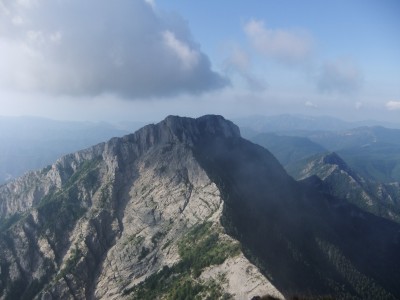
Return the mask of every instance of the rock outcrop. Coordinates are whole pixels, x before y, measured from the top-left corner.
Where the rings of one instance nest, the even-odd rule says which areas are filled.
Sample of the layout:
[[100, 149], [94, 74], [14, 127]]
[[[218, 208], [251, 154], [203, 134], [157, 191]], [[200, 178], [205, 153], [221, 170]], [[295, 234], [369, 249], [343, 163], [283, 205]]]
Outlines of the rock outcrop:
[[[271, 295], [277, 298], [299, 296], [332, 297], [336, 299], [400, 299], [400, 245], [399, 224], [368, 212], [343, 198], [335, 197], [320, 188], [321, 179], [314, 177], [308, 182], [298, 182], [289, 176], [275, 158], [265, 149], [242, 138], [236, 125], [219, 116], [206, 116], [196, 119], [169, 116], [158, 124], [146, 126], [137, 132], [61, 158], [50, 167], [27, 175], [0, 187], [0, 299], [250, 299], [257, 296]], [[329, 177], [341, 169], [359, 183], [362, 178], [356, 178], [336, 155], [323, 159], [322, 172]]]
[[400, 223], [400, 187], [398, 182], [388, 183], [381, 183], [375, 182], [363, 177], [353, 170], [344, 162], [340, 156], [333, 152], [314, 156], [299, 163], [300, 167], [292, 174], [298, 179], [310, 183], [313, 179], [309, 177], [317, 176], [323, 184], [319, 189], [338, 198], [345, 199], [364, 210], [396, 222]]
[[[182, 118], [170, 116], [158, 124], [146, 126], [135, 133], [121, 138], [116, 138], [88, 149], [62, 157], [50, 167], [31, 173], [0, 187], [0, 218], [1, 222], [0, 259], [1, 266], [0, 299], [101, 299], [144, 298], [139, 294], [146, 290], [146, 281], [165, 270], [170, 270], [170, 278], [164, 287], [154, 288], [146, 292], [148, 296], [169, 297], [190, 287], [201, 297], [232, 298], [238, 299], [267, 294], [283, 297], [249, 260], [243, 256], [238, 241], [226, 234], [220, 222], [224, 203], [218, 188], [199, 164], [194, 155], [193, 150], [199, 140], [208, 137], [225, 139], [240, 136], [238, 127], [219, 116], [207, 116], [196, 119]], [[194, 252], [200, 261], [193, 275], [192, 265], [186, 266]], [[199, 227], [205, 232], [190, 243], [189, 239]], [[237, 285], [242, 279], [249, 283], [238, 289]]]

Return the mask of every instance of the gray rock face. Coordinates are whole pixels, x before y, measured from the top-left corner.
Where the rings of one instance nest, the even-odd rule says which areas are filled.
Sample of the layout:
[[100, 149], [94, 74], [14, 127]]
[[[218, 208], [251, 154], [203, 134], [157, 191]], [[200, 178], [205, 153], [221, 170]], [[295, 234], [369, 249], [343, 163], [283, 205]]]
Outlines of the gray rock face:
[[359, 175], [353, 170], [335, 153], [329, 153], [321, 155], [309, 160], [298, 173], [297, 179], [302, 180], [309, 180], [310, 177], [317, 176], [324, 184], [326, 189], [333, 195], [341, 199], [345, 199], [363, 209], [376, 215], [400, 223], [400, 217], [399, 204], [400, 192], [399, 183], [379, 183], [371, 181]]
[[[116, 138], [88, 149], [62, 157], [49, 168], [31, 173], [0, 187], [0, 299], [115, 299], [139, 297], [140, 289], [145, 290], [148, 279], [167, 270], [174, 270], [170, 280], [176, 289], [183, 284], [197, 285], [200, 297], [229, 297], [237, 299], [266, 294], [283, 297], [269, 282], [241, 253], [238, 242], [225, 233], [220, 221], [224, 204], [217, 186], [207, 175], [195, 158], [193, 148], [200, 138], [209, 137], [225, 139], [240, 136], [238, 127], [219, 116], [206, 116], [196, 119], [169, 116], [159, 124], [146, 126], [135, 133], [121, 138]], [[192, 269], [185, 269], [185, 263], [193, 258], [187, 255], [191, 244], [195, 250], [208, 255], [208, 262], [200, 265], [197, 270], [200, 274], [193, 275]], [[158, 298], [171, 296], [172, 290], [159, 290]], [[239, 289], [235, 285], [245, 276], [246, 285]], [[201, 248], [204, 244], [211, 245], [205, 250]], [[189, 240], [194, 235], [198, 238]]]

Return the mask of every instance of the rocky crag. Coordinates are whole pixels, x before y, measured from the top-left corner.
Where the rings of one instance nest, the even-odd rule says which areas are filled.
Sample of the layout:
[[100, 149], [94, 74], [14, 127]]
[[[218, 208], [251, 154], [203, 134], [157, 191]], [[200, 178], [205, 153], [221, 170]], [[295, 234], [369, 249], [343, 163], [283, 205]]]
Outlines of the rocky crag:
[[170, 116], [157, 125], [148, 125], [134, 134], [114, 139], [79, 152], [62, 157], [48, 168], [28, 174], [0, 188], [0, 216], [1, 224], [0, 257], [1, 268], [0, 289], [1, 299], [151, 299], [159, 298], [177, 299], [186, 293], [200, 297], [245, 299], [258, 295], [270, 294], [279, 297], [283, 297], [249, 260], [243, 256], [239, 242], [227, 234], [220, 222], [224, 204], [220, 191], [194, 157], [193, 148], [200, 139], [209, 136], [224, 138], [240, 137], [236, 126], [220, 117], [208, 116], [195, 120]]
[[197, 119], [170, 117], [155, 125], [149, 125], [134, 133], [64, 157], [48, 168], [28, 174], [0, 188], [0, 299], [250, 299], [255, 296], [271, 295], [277, 298], [290, 298], [294, 295], [323, 297], [331, 296], [337, 299], [400, 299], [400, 256], [400, 224], [362, 210], [338, 194], [326, 193], [309, 182], [298, 182], [289, 176], [275, 158], [265, 149], [241, 138], [237, 126], [219, 116], [205, 116]]
[[338, 154], [331, 152], [312, 156], [295, 164], [292, 169], [288, 169], [296, 179], [316, 183], [314, 176], [318, 177], [319, 190], [339, 198], [345, 199], [364, 210], [396, 222], [400, 223], [400, 182], [384, 183], [376, 182], [362, 176], [348, 166]]

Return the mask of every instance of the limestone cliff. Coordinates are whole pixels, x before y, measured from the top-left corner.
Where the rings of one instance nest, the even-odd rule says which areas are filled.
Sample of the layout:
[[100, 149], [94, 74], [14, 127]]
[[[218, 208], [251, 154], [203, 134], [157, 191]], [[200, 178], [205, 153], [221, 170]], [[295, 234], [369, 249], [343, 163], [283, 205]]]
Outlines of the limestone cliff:
[[[240, 137], [239, 129], [232, 123], [218, 116], [207, 116], [196, 119], [170, 117], [155, 125], [148, 125], [135, 133], [121, 138], [114, 138], [107, 142], [61, 158], [48, 168], [28, 174], [0, 187], [0, 268], [0, 299], [127, 299], [179, 298], [179, 293], [187, 290], [201, 298], [248, 299], [253, 296], [269, 294], [282, 298], [281, 294], [242, 253], [240, 243], [226, 233], [220, 222], [224, 205], [220, 190], [203, 169], [194, 155], [194, 147], [205, 138], [222, 139]], [[154, 282], [163, 283], [161, 287]]]
[[[355, 205], [347, 197], [338, 197], [320, 188], [321, 179], [313, 177], [307, 181], [299, 182], [290, 177], [269, 151], [242, 138], [236, 125], [219, 116], [206, 116], [195, 119], [170, 116], [158, 124], [146, 126], [135, 133], [63, 157], [47, 168], [30, 174], [0, 187], [0, 299], [247, 299], [268, 294], [278, 298], [297, 296], [330, 297], [337, 299], [400, 299], [400, 224]], [[328, 177], [340, 168], [360, 184], [361, 179], [344, 166], [339, 157], [332, 155], [325, 158], [322, 170]], [[347, 193], [348, 186], [336, 186], [337, 193]]]

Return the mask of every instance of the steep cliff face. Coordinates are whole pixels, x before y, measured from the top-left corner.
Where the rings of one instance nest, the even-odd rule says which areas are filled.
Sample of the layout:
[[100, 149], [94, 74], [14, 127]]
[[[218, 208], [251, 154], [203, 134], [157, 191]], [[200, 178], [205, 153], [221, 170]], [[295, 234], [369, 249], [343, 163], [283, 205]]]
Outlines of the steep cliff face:
[[[194, 299], [247, 299], [268, 294], [281, 298], [295, 294], [306, 295], [330, 295], [339, 299], [395, 299], [400, 297], [400, 257], [400, 225], [369, 213], [346, 200], [326, 194], [308, 182], [296, 182], [267, 150], [241, 138], [237, 126], [219, 116], [206, 116], [197, 119], [170, 117], [155, 125], [149, 125], [134, 133], [61, 158], [49, 168], [29, 174], [0, 188], [0, 299]], [[324, 164], [337, 165], [342, 162], [336, 157], [327, 157]]]
[[[238, 241], [227, 235], [220, 222], [224, 204], [219, 188], [209, 177], [195, 158], [193, 150], [203, 138], [240, 138], [238, 127], [218, 116], [206, 116], [198, 119], [170, 117], [156, 125], [148, 125], [134, 134], [112, 140], [64, 157], [48, 168], [28, 174], [0, 188], [0, 262], [1, 266], [0, 287], [0, 299], [117, 299], [126, 298], [133, 299], [176, 298], [182, 293], [191, 293], [200, 297], [227, 298], [247, 298], [257, 295], [271, 294], [279, 297], [283, 297], [242, 253]], [[161, 282], [160, 287], [154, 282]], [[239, 281], [246, 284], [238, 285]]]

